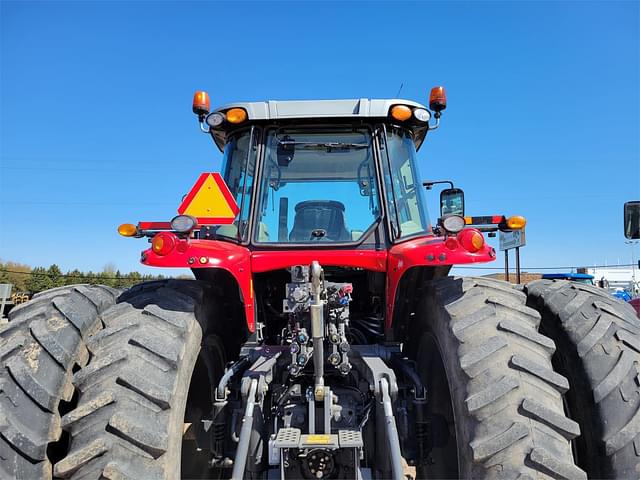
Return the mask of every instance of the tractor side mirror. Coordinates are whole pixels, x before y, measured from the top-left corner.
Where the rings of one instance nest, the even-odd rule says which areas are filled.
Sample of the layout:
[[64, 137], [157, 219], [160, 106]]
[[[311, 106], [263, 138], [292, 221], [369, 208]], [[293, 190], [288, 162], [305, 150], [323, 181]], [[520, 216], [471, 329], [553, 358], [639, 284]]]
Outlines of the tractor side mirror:
[[455, 215], [464, 216], [465, 209], [464, 202], [464, 193], [462, 189], [456, 188], [451, 188], [440, 191], [440, 210], [442, 218], [449, 215]]
[[624, 204], [624, 234], [627, 239], [635, 240], [640, 238], [640, 201], [629, 201]]

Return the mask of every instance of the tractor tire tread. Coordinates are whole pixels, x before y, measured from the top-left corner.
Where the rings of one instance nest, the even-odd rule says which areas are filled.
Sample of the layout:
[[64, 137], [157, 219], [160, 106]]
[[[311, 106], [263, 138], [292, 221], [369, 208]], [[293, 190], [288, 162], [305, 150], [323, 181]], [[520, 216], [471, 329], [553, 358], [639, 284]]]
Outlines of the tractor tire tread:
[[580, 380], [580, 389], [576, 395], [590, 405], [583, 410], [589, 410], [581, 422], [594, 422], [588, 427], [593, 433], [596, 445], [590, 457], [594, 457], [587, 469], [590, 476], [613, 478], [624, 478], [636, 476], [640, 468], [640, 453], [636, 447], [640, 442], [640, 320], [631, 306], [613, 297], [606, 291], [592, 286], [561, 280], [537, 280], [525, 286], [529, 305], [538, 310], [543, 316], [543, 325], [563, 342], [563, 351], [572, 352], [572, 366]]
[[91, 332], [100, 327], [100, 314], [115, 302], [119, 291], [105, 286], [71, 285], [42, 292], [33, 296], [30, 301], [15, 307], [9, 314], [9, 321], [0, 330], [0, 478], [50, 478], [52, 470], [47, 451], [50, 444], [59, 440], [62, 434], [60, 414], [58, 408], [61, 401], [70, 401], [73, 394], [72, 371], [75, 365], [83, 365], [89, 360], [83, 338]]
[[564, 415], [562, 393], [569, 388], [567, 379], [553, 371], [551, 357], [556, 348], [554, 342], [537, 331], [541, 316], [536, 310], [526, 306], [526, 294], [505, 282], [489, 279], [447, 277], [430, 282], [435, 289], [437, 302], [445, 309], [446, 336], [452, 342], [441, 346], [443, 351], [458, 352], [448, 360], [450, 369], [463, 372], [455, 378], [467, 378], [452, 385], [452, 395], [462, 395], [457, 399], [465, 405], [464, 419], [455, 418], [466, 423], [471, 432], [470, 451], [461, 461], [470, 465], [459, 474], [475, 478], [512, 477], [586, 479], [585, 473], [574, 465], [569, 440], [580, 433], [579, 426]]
[[[77, 408], [68, 413], [62, 420], [62, 427], [69, 432], [72, 440], [70, 454], [54, 466], [54, 474], [59, 477], [77, 479], [88, 478], [131, 479], [140, 477], [163, 479], [171, 477], [176, 459], [171, 457], [169, 445], [172, 437], [172, 415], [179, 415], [182, 426], [182, 412], [178, 412], [173, 402], [177, 391], [188, 387], [188, 379], [183, 378], [185, 358], [199, 347], [199, 327], [195, 312], [203, 300], [208, 283], [191, 280], [164, 280], [139, 284], [121, 295], [117, 304], [105, 313], [106, 327], [87, 340], [92, 356], [90, 364], [75, 374], [73, 382], [81, 393]], [[167, 335], [157, 329], [159, 325], [174, 333]]]

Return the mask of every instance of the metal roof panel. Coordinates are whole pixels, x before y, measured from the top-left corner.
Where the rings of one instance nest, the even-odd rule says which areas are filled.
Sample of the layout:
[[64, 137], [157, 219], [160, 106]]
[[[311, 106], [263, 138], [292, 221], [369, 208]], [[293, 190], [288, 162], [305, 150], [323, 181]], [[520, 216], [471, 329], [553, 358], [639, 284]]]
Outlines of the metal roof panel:
[[391, 106], [397, 104], [402, 104], [422, 108], [427, 108], [423, 105], [406, 99], [370, 99], [362, 98], [360, 99], [316, 100], [271, 100], [264, 102], [239, 102], [228, 104], [218, 107], [213, 111], [224, 111], [236, 107], [244, 108], [248, 114], [249, 120], [269, 120], [303, 118], [317, 118], [321, 117], [336, 118], [368, 117], [375, 118], [386, 117]]

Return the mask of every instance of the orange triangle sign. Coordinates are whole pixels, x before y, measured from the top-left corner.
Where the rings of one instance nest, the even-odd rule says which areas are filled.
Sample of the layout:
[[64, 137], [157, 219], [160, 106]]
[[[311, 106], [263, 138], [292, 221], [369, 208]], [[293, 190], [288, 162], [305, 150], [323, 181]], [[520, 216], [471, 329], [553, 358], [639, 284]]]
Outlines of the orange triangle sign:
[[239, 209], [232, 195], [223, 179], [219, 173], [202, 173], [190, 191], [184, 199], [178, 209], [179, 214], [189, 215], [196, 218], [199, 224], [217, 225], [228, 224], [232, 224], [238, 213]]

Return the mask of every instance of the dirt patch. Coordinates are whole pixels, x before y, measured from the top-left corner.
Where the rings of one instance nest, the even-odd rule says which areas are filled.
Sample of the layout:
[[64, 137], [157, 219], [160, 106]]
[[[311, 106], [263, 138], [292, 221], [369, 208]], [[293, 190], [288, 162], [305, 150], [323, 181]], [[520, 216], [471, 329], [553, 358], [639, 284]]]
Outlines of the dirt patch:
[[42, 348], [38, 343], [34, 342], [30, 342], [24, 349], [22, 353], [25, 359], [32, 370], [35, 371], [38, 369], [39, 363], [39, 355], [42, 349]]
[[63, 329], [67, 324], [67, 323], [62, 317], [58, 315], [55, 315], [47, 319], [47, 326], [50, 330], [55, 332], [56, 331]]

